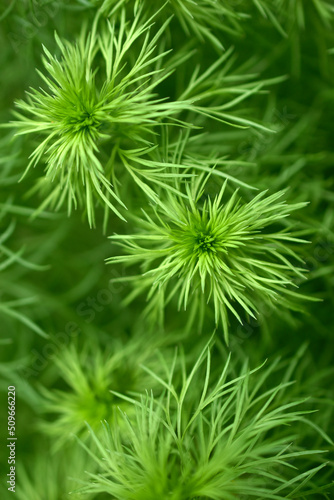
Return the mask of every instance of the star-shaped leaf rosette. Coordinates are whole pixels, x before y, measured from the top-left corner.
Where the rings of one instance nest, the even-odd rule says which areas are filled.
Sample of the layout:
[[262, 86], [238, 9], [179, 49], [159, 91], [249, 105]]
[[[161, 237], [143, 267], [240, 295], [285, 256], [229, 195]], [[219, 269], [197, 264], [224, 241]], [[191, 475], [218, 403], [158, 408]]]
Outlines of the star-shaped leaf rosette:
[[287, 204], [283, 199], [284, 191], [269, 195], [262, 191], [249, 202], [242, 202], [237, 190], [227, 195], [227, 180], [214, 198], [203, 196], [204, 184], [200, 176], [185, 187], [185, 196], [169, 196], [153, 209], [153, 215], [144, 213], [144, 218], [137, 220], [138, 233], [129, 235], [114, 235], [110, 238], [122, 247], [125, 254], [111, 257], [108, 261], [112, 263], [141, 264], [141, 275], [121, 278], [134, 284], [133, 296], [148, 290], [148, 304], [146, 312], [156, 309], [162, 318], [165, 305], [176, 299], [179, 309], [188, 309], [192, 327], [195, 321], [201, 326], [201, 320], [209, 308], [213, 309], [216, 326], [222, 326], [226, 342], [229, 335], [230, 317], [234, 316], [242, 324], [245, 317], [256, 317], [263, 302], [274, 308], [282, 307], [294, 310], [301, 310], [300, 297], [307, 298], [296, 291], [298, 281], [304, 278], [302, 259], [296, 248], [307, 241], [298, 237], [285, 220], [291, 212], [304, 207], [305, 203]]

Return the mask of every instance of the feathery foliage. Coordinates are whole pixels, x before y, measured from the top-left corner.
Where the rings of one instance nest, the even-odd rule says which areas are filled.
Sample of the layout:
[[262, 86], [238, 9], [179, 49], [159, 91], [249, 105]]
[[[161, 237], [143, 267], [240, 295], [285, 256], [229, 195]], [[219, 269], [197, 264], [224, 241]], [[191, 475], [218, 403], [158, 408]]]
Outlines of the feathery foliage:
[[9, 0], [0, 12], [1, 74], [0, 101], [0, 238], [0, 432], [6, 444], [15, 403], [15, 459], [7, 446], [0, 447], [0, 498], [25, 500], [143, 500], [328, 499], [333, 496], [333, 393], [334, 217], [333, 173], [334, 73], [334, 9], [331, 0]]
[[41, 423], [42, 430], [53, 438], [56, 449], [65, 446], [72, 434], [87, 438], [86, 422], [96, 429], [105, 418], [111, 419], [118, 406], [128, 412], [132, 408], [119, 398], [114, 396], [113, 391], [125, 394], [144, 391], [148, 386], [152, 388], [158, 384], [152, 384], [152, 380], [141, 368], [141, 363], [145, 363], [153, 369], [159, 369], [153, 354], [156, 347], [155, 343], [146, 341], [141, 337], [134, 338], [126, 344], [115, 340], [104, 348], [103, 352], [97, 342], [86, 345], [80, 351], [72, 345], [62, 350], [59, 356], [54, 359], [60, 376], [65, 381], [68, 390], [48, 389], [41, 387], [41, 393], [44, 400], [40, 403], [44, 413], [53, 416], [50, 421]]
[[[19, 500], [56, 500], [67, 497], [69, 492], [75, 488], [80, 477], [84, 478], [83, 470], [92, 465], [92, 461], [88, 459], [76, 448], [73, 449], [65, 455], [56, 455], [50, 456], [48, 451], [48, 458], [44, 457], [45, 450], [43, 448], [39, 450], [40, 454], [35, 462], [24, 467], [20, 466], [18, 470], [21, 479], [20, 484], [16, 493]], [[75, 493], [70, 496], [76, 499], [90, 500], [93, 495], [76, 495]]]
[[[120, 14], [118, 23], [102, 21], [97, 14], [91, 32], [83, 31], [75, 44], [63, 42], [56, 33], [56, 40], [61, 53], [60, 60], [44, 47], [45, 57], [43, 61], [49, 76], [39, 73], [48, 88], [28, 91], [26, 101], [17, 101], [16, 121], [12, 123], [18, 135], [33, 134], [44, 138], [34, 150], [26, 171], [43, 161], [46, 165], [45, 176], [40, 179], [35, 189], [41, 190], [45, 197], [40, 210], [49, 206], [59, 209], [65, 202], [70, 215], [73, 207], [84, 207], [91, 227], [95, 225], [95, 206], [96, 199], [122, 219], [121, 207], [126, 208], [126, 203], [121, 199], [120, 186], [124, 170], [149, 196], [154, 197], [154, 193], [147, 185], [147, 180], [156, 183], [159, 173], [167, 188], [170, 175], [164, 174], [163, 167], [143, 169], [141, 165], [150, 166], [150, 153], [155, 146], [153, 140], [161, 123], [192, 128], [192, 123], [184, 123], [179, 114], [186, 111], [213, 118], [237, 127], [254, 126], [267, 131], [262, 125], [229, 112], [233, 107], [261, 89], [264, 84], [280, 80], [250, 82], [251, 75], [243, 77], [244, 83], [240, 85], [240, 76], [225, 75], [229, 68], [231, 51], [227, 52], [201, 74], [197, 65], [188, 84], [176, 100], [157, 96], [156, 89], [190, 55], [182, 52], [171, 61], [165, 61], [169, 51], [163, 49], [160, 39], [169, 20], [153, 35], [150, 29], [154, 21], [154, 16], [145, 21], [140, 8], [131, 25], [126, 21], [124, 9]], [[131, 51], [140, 46], [135, 57]], [[210, 100], [219, 98], [218, 102], [210, 105]], [[220, 87], [231, 82], [232, 86], [227, 88]]]
[[[30, 306], [37, 303], [36, 297], [32, 297], [26, 296], [26, 297], [3, 301], [0, 305], [0, 315], [4, 314], [16, 320], [30, 328], [36, 333], [44, 337], [48, 336], [37, 324], [24, 314], [20, 312], [20, 308]], [[11, 225], [7, 229], [2, 235], [0, 239], [0, 258], [5, 255], [5, 259], [0, 264], [0, 273], [11, 265], [16, 262], [30, 269], [39, 270], [44, 268], [41, 266], [35, 265], [21, 257], [22, 251], [14, 252], [9, 249], [3, 244], [12, 232], [15, 226]], [[7, 295], [12, 285], [9, 280], [9, 284], [5, 289], [5, 284], [7, 285], [6, 275], [3, 273], [0, 282], [1, 283], [0, 296]]]
[[[240, 21], [244, 16], [242, 12], [238, 12], [233, 6], [226, 3], [209, 0], [198, 0], [195, 2], [191, 0], [170, 0], [165, 3], [165, 9], [161, 13], [167, 12], [174, 15], [178, 21], [186, 36], [194, 35], [201, 43], [210, 42], [219, 52], [224, 48], [220, 38], [216, 33], [222, 34], [226, 33], [237, 35], [241, 33]], [[125, 6], [129, 6], [134, 12], [144, 5], [146, 9], [156, 10], [157, 6], [143, 0], [102, 0], [100, 10], [107, 16], [112, 17], [117, 11]], [[165, 2], [161, 2], [162, 6]]]
[[282, 306], [298, 310], [297, 293], [291, 289], [295, 279], [303, 277], [300, 256], [293, 248], [293, 244], [303, 243], [289, 225], [282, 225], [282, 221], [293, 211], [304, 207], [304, 203], [287, 205], [282, 199], [283, 191], [266, 197], [264, 192], [257, 195], [248, 203], [242, 203], [236, 190], [228, 199], [226, 195], [226, 181], [215, 199], [208, 197], [201, 203], [204, 187], [202, 180], [198, 179], [186, 185], [186, 199], [170, 195], [167, 200], [157, 206], [152, 217], [145, 213], [145, 219], [136, 221], [140, 231], [131, 235], [116, 235], [109, 237], [123, 248], [125, 255], [114, 256], [107, 260], [111, 263], [123, 262], [131, 264], [141, 262], [143, 281], [139, 278], [133, 283], [137, 291], [150, 285], [148, 299], [156, 300], [158, 293], [163, 297], [159, 304], [168, 303], [175, 295], [178, 299], [178, 308], [187, 308], [189, 302], [203, 316], [207, 302], [213, 306], [215, 313], [215, 324], [221, 323], [227, 342], [229, 329], [229, 314], [233, 315], [242, 323], [238, 308], [253, 317], [257, 313], [259, 301], [265, 301], [276, 307]]
[[[164, 394], [159, 398], [148, 395], [139, 402], [133, 400], [136, 410], [136, 417], [121, 416], [128, 428], [129, 438], [123, 439], [117, 427], [104, 423], [104, 436], [99, 438], [91, 431], [97, 450], [93, 452], [83, 445], [96, 462], [99, 469], [98, 473], [89, 473], [89, 483], [82, 492], [104, 492], [119, 500], [147, 500], [172, 498], [176, 500], [252, 498], [266, 498], [274, 499], [311, 497], [316, 492], [322, 496], [312, 478], [326, 465], [321, 456], [322, 450], [305, 450], [296, 437], [296, 428], [299, 424], [307, 426], [308, 420], [302, 407], [303, 402], [289, 398], [290, 381], [284, 381], [276, 385], [270, 384], [270, 376], [277, 368], [277, 362], [266, 368], [251, 370], [245, 364], [235, 376], [230, 358], [222, 362], [223, 366], [212, 381], [210, 349], [205, 348], [188, 374], [185, 362], [181, 358], [183, 381], [179, 388], [175, 383], [174, 364], [166, 367], [165, 378], [152, 374], [164, 389]], [[319, 463], [310, 467], [310, 457]]]
[[[123, 217], [115, 206], [115, 202], [124, 206], [107, 178], [98, 155], [100, 143], [108, 139], [117, 144], [121, 138], [145, 141], [146, 131], [155, 126], [155, 119], [162, 115], [173, 114], [177, 105], [168, 105], [152, 97], [152, 91], [160, 80], [151, 78], [159, 71], [151, 69], [158, 59], [163, 57], [164, 53], [153, 54], [162, 29], [150, 41], [148, 32], [151, 20], [140, 24], [138, 17], [128, 30], [123, 12], [118, 30], [114, 24], [106, 24], [102, 32], [97, 33], [97, 17], [91, 33], [84, 31], [76, 44], [63, 43], [56, 34], [56, 39], [61, 52], [61, 60], [55, 57], [44, 47], [46, 58], [44, 64], [51, 77], [41, 76], [48, 87], [48, 92], [41, 90], [32, 90], [27, 97], [27, 102], [21, 101], [16, 104], [22, 113], [15, 113], [19, 121], [15, 124], [19, 134], [40, 133], [46, 137], [33, 152], [28, 168], [37, 164], [42, 158], [46, 160], [46, 178], [42, 180], [42, 185], [47, 182], [51, 193], [41, 206], [51, 205], [59, 208], [65, 200], [70, 214], [73, 206], [82, 205], [84, 198], [90, 224], [94, 226], [94, 192], [98, 195], [110, 209], [122, 218]], [[142, 47], [135, 64], [124, 74], [127, 53], [143, 34]], [[101, 87], [97, 87], [96, 78], [99, 63], [95, 61], [98, 54], [104, 63], [105, 77], [98, 76], [102, 81]], [[113, 162], [113, 147], [109, 147], [109, 161]]]

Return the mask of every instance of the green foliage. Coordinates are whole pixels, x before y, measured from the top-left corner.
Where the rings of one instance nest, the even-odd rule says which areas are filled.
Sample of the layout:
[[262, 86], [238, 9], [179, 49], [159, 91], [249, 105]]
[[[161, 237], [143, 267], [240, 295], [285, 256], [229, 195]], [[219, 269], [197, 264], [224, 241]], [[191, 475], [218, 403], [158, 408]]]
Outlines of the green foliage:
[[[167, 201], [157, 205], [153, 218], [145, 213], [145, 219], [136, 221], [141, 230], [138, 234], [111, 236], [112, 240], [121, 245], [127, 255], [110, 257], [109, 262], [142, 263], [144, 282], [140, 278], [133, 283], [137, 290], [150, 286], [148, 298], [162, 304], [177, 296], [179, 309], [192, 302], [196, 311], [203, 317], [207, 302], [213, 306], [215, 313], [215, 324], [222, 323], [226, 341], [228, 340], [229, 324], [228, 315], [233, 315], [242, 322], [237, 306], [254, 318], [260, 301], [266, 301], [277, 308], [282, 306], [298, 310], [297, 293], [290, 289], [297, 277], [302, 278], [302, 258], [293, 250], [293, 244], [306, 242], [295, 235], [288, 224], [277, 230], [274, 225], [280, 223], [293, 211], [304, 207], [304, 203], [289, 205], [282, 201], [282, 191], [266, 197], [263, 191], [247, 203], [241, 203], [236, 190], [224, 203], [226, 182], [215, 199], [207, 198], [202, 204], [200, 200], [204, 189], [203, 182], [197, 181], [186, 185], [186, 200], [180, 196], [170, 195]], [[157, 299], [159, 294], [164, 298]]]
[[[16, 495], [19, 500], [43, 500], [47, 498], [49, 500], [57, 500], [67, 497], [67, 493], [77, 487], [77, 481], [83, 474], [84, 469], [89, 465], [91, 467], [91, 462], [76, 448], [64, 455], [59, 455], [50, 456], [46, 450], [42, 448], [38, 451], [41, 453], [33, 464], [25, 468], [20, 467], [18, 471], [21, 479]], [[76, 495], [75, 493], [70, 496], [76, 499], [88, 500], [93, 497], [90, 495]], [[44, 453], [48, 455], [46, 459]]]
[[1, 67], [0, 108], [0, 393], [0, 433], [3, 443], [8, 443], [8, 388], [16, 386], [15, 494], [8, 489], [8, 446], [0, 448], [0, 498], [23, 500], [112, 500], [328, 499], [333, 495], [333, 324], [334, 218], [333, 214], [334, 10], [331, 0], [77, 0], [11, 0], [4, 3], [0, 18]]
[[57, 449], [66, 444], [73, 434], [87, 437], [85, 421], [94, 428], [98, 428], [101, 421], [112, 418], [117, 408], [121, 408], [125, 411], [131, 411], [131, 407], [113, 394], [115, 392], [126, 394], [144, 391], [148, 386], [153, 388], [152, 379], [141, 369], [141, 362], [156, 370], [160, 369], [152, 355], [157, 345], [142, 337], [133, 339], [125, 345], [117, 340], [106, 346], [102, 352], [101, 347], [95, 342], [84, 346], [80, 352], [72, 345], [62, 350], [59, 356], [55, 360], [59, 374], [66, 383], [66, 390], [48, 389], [41, 387], [43, 400], [40, 404], [44, 413], [52, 415], [52, 420], [40, 423], [42, 430], [52, 437]]
[[[76, 45], [65, 43], [55, 36], [62, 55], [60, 61], [44, 48], [46, 58], [44, 64], [51, 77], [41, 76], [49, 89], [48, 93], [42, 90], [29, 92], [27, 102], [19, 101], [16, 106], [25, 114], [15, 113], [21, 121], [16, 123], [19, 134], [39, 133], [47, 136], [33, 152], [28, 168], [35, 165], [46, 155], [46, 178], [42, 180], [42, 187], [46, 182], [51, 193], [43, 203], [41, 209], [50, 204], [58, 208], [66, 201], [69, 215], [73, 206], [82, 205], [84, 199], [90, 224], [94, 226], [94, 192], [98, 195], [110, 209], [122, 218], [113, 201], [124, 205], [115, 192], [97, 155], [99, 148], [98, 143], [111, 139], [117, 145], [122, 138], [145, 142], [145, 136], [155, 124], [154, 120], [162, 114], [167, 116], [178, 110], [176, 104], [170, 105], [153, 98], [152, 91], [162, 77], [154, 78], [159, 70], [151, 70], [157, 60], [163, 58], [164, 53], [154, 55], [155, 46], [163, 29], [149, 41], [148, 32], [151, 20], [139, 25], [139, 17], [132, 25], [130, 30], [126, 30], [126, 21], [123, 13], [118, 31], [114, 25], [109, 24], [97, 35], [97, 17], [92, 33], [83, 32]], [[125, 59], [132, 46], [144, 34], [146, 34], [136, 64], [124, 74]], [[104, 59], [105, 75], [98, 91], [95, 83], [98, 66], [93, 66], [98, 53]], [[109, 148], [110, 161], [109, 170], [113, 170], [114, 147]], [[27, 113], [32, 118], [25, 118]]]
[[[0, 226], [1, 230], [0, 239], [0, 271], [1, 275], [0, 284], [0, 294], [1, 298], [0, 309], [0, 315], [11, 318], [30, 328], [36, 333], [44, 337], [48, 336], [32, 319], [24, 314], [21, 309], [36, 303], [36, 297], [32, 296], [29, 287], [24, 286], [22, 279], [18, 285], [15, 274], [19, 273], [33, 271], [37, 272], [45, 270], [46, 268], [25, 257], [26, 249], [22, 244], [17, 250], [12, 250], [10, 244], [14, 236], [17, 232], [16, 223], [13, 215], [25, 213], [25, 207], [15, 206], [14, 201], [12, 196], [7, 197], [7, 190], [17, 183], [18, 177], [14, 171], [17, 160], [17, 156], [13, 150], [7, 145], [11, 137], [5, 136], [4, 140], [0, 142], [0, 150], [2, 154], [0, 162], [1, 171], [0, 178], [2, 193], [5, 194], [7, 199], [3, 199], [0, 205]], [[16, 241], [20, 240], [17, 236]]]
[[[165, 5], [165, 10], [175, 16], [184, 32], [186, 36], [195, 36], [201, 43], [210, 42], [219, 52], [224, 48], [217, 33], [220, 35], [226, 32], [233, 35], [238, 35], [241, 31], [240, 21], [245, 17], [243, 13], [237, 11], [234, 7], [233, 2], [231, 6], [226, 2], [217, 2], [210, 0], [202, 0], [195, 2], [191, 0], [170, 0], [166, 2], [160, 2], [160, 5]], [[125, 6], [130, 7], [135, 13], [141, 6], [145, 5], [145, 8], [151, 7], [152, 10], [156, 10], [156, 6], [148, 5], [144, 0], [102, 0], [100, 8], [101, 12], [111, 18], [119, 9]]]
[[[157, 184], [168, 181], [172, 175], [164, 172], [167, 166], [161, 165], [152, 168], [151, 151], [156, 147], [152, 141], [162, 123], [191, 128], [192, 124], [183, 122], [180, 118], [181, 111], [190, 111], [238, 127], [253, 126], [266, 131], [266, 127], [232, 113], [230, 109], [260, 90], [264, 84], [278, 80], [248, 82], [252, 75], [245, 75], [243, 85], [239, 84], [241, 76], [225, 75], [231, 63], [229, 50], [203, 73], [197, 65], [189, 82], [175, 101], [156, 95], [155, 90], [177, 67], [190, 57], [182, 52], [168, 62], [164, 62], [169, 51], [164, 51], [160, 39], [169, 21], [165, 22], [155, 35], [149, 35], [153, 17], [145, 21], [140, 10], [130, 28], [123, 10], [118, 25], [99, 21], [99, 16], [95, 17], [92, 32], [83, 31], [76, 44], [64, 43], [56, 34], [56, 40], [61, 53], [61, 60], [54, 56], [44, 47], [46, 56], [43, 60], [49, 76], [39, 73], [48, 89], [32, 90], [28, 92], [26, 101], [21, 100], [16, 103], [19, 111], [14, 113], [17, 119], [12, 125], [19, 135], [33, 134], [44, 138], [32, 153], [26, 172], [42, 161], [46, 163], [45, 176], [40, 178], [34, 190], [39, 189], [45, 197], [40, 207], [40, 211], [50, 206], [58, 210], [65, 203], [70, 216], [73, 207], [84, 207], [91, 227], [95, 225], [95, 209], [96, 199], [124, 220], [120, 207], [126, 208], [120, 187], [124, 170], [151, 198], [155, 199], [154, 191], [147, 186], [147, 181]], [[134, 59], [132, 50], [137, 45], [142, 47]], [[223, 88], [228, 83], [232, 86]]]
[[[185, 361], [181, 360], [183, 379], [181, 386], [175, 386], [175, 362], [170, 366], [166, 366], [165, 378], [152, 374], [164, 389], [164, 394], [159, 399], [149, 395], [140, 402], [132, 401], [136, 408], [136, 417], [121, 416], [127, 426], [129, 437], [123, 439], [118, 428], [105, 423], [104, 436], [99, 438], [91, 431], [97, 451], [93, 452], [83, 445], [98, 465], [98, 473], [89, 473], [90, 481], [82, 492], [104, 492], [116, 499], [131, 500], [172, 498], [176, 500], [213, 499], [254, 498], [269, 498], [274, 499], [311, 497], [317, 492], [324, 499], [312, 478], [326, 466], [321, 457], [321, 450], [305, 450], [296, 437], [297, 425], [307, 426], [308, 422], [302, 402], [289, 397], [290, 380], [284, 380], [276, 386], [268, 383], [273, 372], [277, 370], [277, 361], [265, 368], [250, 370], [245, 363], [236, 376], [230, 358], [220, 363], [224, 366], [212, 378], [210, 349], [205, 348], [188, 374]], [[309, 465], [310, 458], [320, 463], [314, 467]]]

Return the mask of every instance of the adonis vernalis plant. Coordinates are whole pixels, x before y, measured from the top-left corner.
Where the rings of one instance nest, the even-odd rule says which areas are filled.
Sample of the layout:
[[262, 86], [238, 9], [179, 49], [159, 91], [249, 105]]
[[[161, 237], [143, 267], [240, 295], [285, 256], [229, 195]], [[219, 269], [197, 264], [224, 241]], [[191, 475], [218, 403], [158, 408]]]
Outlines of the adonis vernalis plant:
[[[0, 498], [26, 500], [190, 500], [331, 499], [333, 495], [333, 313], [334, 227], [333, 207], [334, 39], [334, 9], [331, 0], [16, 0], [5, 2], [0, 10], [1, 77], [0, 94], [0, 344], [0, 435]], [[15, 458], [8, 449], [9, 438], [15, 437]]]
[[[146, 183], [163, 184], [168, 190], [171, 174], [164, 173], [164, 166], [151, 167], [150, 153], [156, 146], [154, 139], [162, 124], [192, 128], [194, 124], [182, 120], [182, 113], [190, 112], [239, 127], [252, 126], [268, 131], [264, 126], [230, 111], [233, 107], [261, 89], [264, 84], [277, 82], [281, 79], [270, 79], [266, 81], [250, 81], [253, 75], [226, 76], [226, 71], [230, 66], [230, 49], [200, 75], [198, 66], [177, 100], [157, 96], [157, 87], [169, 77], [177, 67], [192, 55], [182, 51], [172, 59], [166, 60], [170, 50], [163, 50], [161, 39], [169, 20], [154, 34], [150, 33], [155, 16], [146, 21], [140, 8], [130, 26], [123, 11], [119, 14], [118, 23], [108, 23], [97, 15], [91, 32], [83, 31], [75, 44], [60, 40], [56, 33], [56, 39], [61, 55], [60, 60], [45, 47], [44, 65], [49, 75], [38, 72], [48, 88], [28, 91], [26, 101], [21, 100], [16, 103], [18, 110], [14, 112], [17, 119], [12, 125], [19, 135], [33, 134], [43, 139], [32, 153], [26, 172], [41, 162], [46, 163], [45, 176], [40, 178], [36, 188], [46, 197], [39, 210], [50, 206], [58, 210], [63, 204], [67, 205], [69, 215], [77, 206], [84, 207], [91, 227], [95, 225], [95, 206], [98, 199], [106, 211], [110, 209], [119, 217], [124, 220], [121, 208], [126, 209], [126, 200], [122, 200], [121, 187], [124, 171], [149, 196], [154, 199], [156, 194]], [[240, 85], [241, 78], [245, 81]]]
[[[142, 263], [142, 276], [133, 282], [137, 291], [150, 286], [148, 299], [156, 301], [158, 293], [163, 298], [157, 303], [161, 306], [177, 296], [179, 310], [191, 304], [202, 317], [208, 302], [214, 308], [215, 322], [222, 325], [226, 342], [229, 334], [229, 315], [233, 315], [241, 322], [245, 314], [254, 317], [262, 300], [275, 307], [285, 307], [298, 310], [298, 293], [293, 290], [295, 278], [303, 278], [302, 259], [294, 248], [306, 241], [297, 237], [291, 226], [281, 224], [291, 212], [303, 208], [305, 203], [288, 204], [284, 202], [282, 191], [269, 196], [263, 191], [247, 203], [241, 201], [237, 189], [229, 197], [226, 192], [226, 180], [217, 197], [201, 200], [204, 188], [203, 183], [198, 180], [192, 182], [192, 187], [186, 186], [186, 198], [173, 195], [157, 206], [152, 216], [146, 213], [144, 219], [136, 220], [139, 229], [136, 234], [111, 236], [112, 241], [120, 245], [125, 254], [112, 257], [107, 261], [111, 263], [123, 262], [129, 264]], [[121, 281], [134, 279], [125, 277]]]
[[[254, 498], [282, 499], [311, 497], [315, 492], [319, 492], [314, 478], [327, 464], [321, 456], [324, 450], [304, 449], [296, 436], [296, 429], [300, 426], [308, 427], [308, 413], [303, 407], [303, 400], [296, 400], [288, 393], [292, 382], [283, 380], [276, 386], [269, 381], [272, 373], [278, 371], [278, 359], [272, 365], [251, 371], [245, 363], [236, 375], [230, 356], [220, 363], [220, 373], [211, 374], [211, 349], [205, 348], [187, 374], [186, 361], [181, 357], [183, 380], [180, 386], [175, 373], [175, 362], [170, 366], [166, 365], [166, 374], [163, 378], [147, 370], [165, 390], [160, 399], [148, 394], [139, 401], [131, 400], [137, 412], [130, 417], [121, 412], [119, 417], [127, 427], [126, 438], [116, 427], [105, 422], [103, 435], [99, 437], [90, 429], [96, 452], [81, 443], [97, 464], [99, 471], [88, 474], [87, 486], [78, 491], [85, 493], [106, 493], [118, 500], [150, 500], [171, 498], [175, 500]], [[315, 466], [310, 465], [311, 456], [319, 463]], [[327, 444], [331, 442], [326, 435]]]
[[[42, 187], [46, 183], [51, 192], [40, 208], [50, 205], [58, 208], [66, 201], [70, 214], [73, 206], [82, 205], [84, 200], [90, 225], [94, 225], [95, 192], [119, 217], [124, 218], [115, 205], [125, 206], [116, 193], [105, 173], [104, 168], [98, 155], [100, 143], [109, 140], [109, 170], [113, 170], [113, 162], [117, 147], [124, 140], [138, 140], [143, 144], [147, 143], [146, 134], [155, 126], [158, 117], [171, 115], [179, 110], [177, 103], [165, 104], [159, 99], [153, 99], [152, 91], [162, 77], [153, 79], [160, 70], [152, 68], [158, 59], [163, 59], [164, 53], [154, 54], [155, 47], [163, 28], [150, 40], [148, 36], [149, 22], [139, 23], [139, 17], [127, 31], [124, 12], [117, 35], [115, 25], [105, 25], [102, 32], [97, 33], [97, 17], [92, 33], [83, 32], [78, 42], [74, 45], [64, 42], [56, 35], [56, 39], [61, 52], [60, 61], [45, 48], [44, 64], [50, 76], [41, 75], [49, 91], [33, 90], [27, 94], [27, 102], [21, 101], [16, 104], [21, 112], [15, 114], [20, 121], [15, 124], [19, 134], [39, 133], [46, 137], [33, 152], [28, 168], [34, 166], [42, 159], [46, 160], [46, 177], [41, 180]], [[124, 74], [125, 59], [130, 48], [145, 34], [136, 63]], [[105, 75], [99, 88], [96, 83], [98, 64], [95, 60], [98, 54], [104, 61]]]

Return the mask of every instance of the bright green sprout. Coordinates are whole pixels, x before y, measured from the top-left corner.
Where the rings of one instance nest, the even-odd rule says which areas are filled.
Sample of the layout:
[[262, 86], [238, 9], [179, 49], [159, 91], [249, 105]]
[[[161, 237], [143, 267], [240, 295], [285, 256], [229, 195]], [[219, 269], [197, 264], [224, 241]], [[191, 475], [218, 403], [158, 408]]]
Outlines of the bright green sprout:
[[[179, 358], [183, 375], [180, 387], [175, 363], [166, 367], [166, 375], [162, 378], [148, 370], [165, 391], [159, 399], [148, 395], [140, 401], [131, 400], [137, 412], [129, 417], [125, 414], [120, 415], [128, 429], [125, 439], [117, 426], [104, 424], [104, 436], [99, 437], [91, 430], [92, 440], [96, 448], [95, 452], [81, 443], [98, 466], [98, 472], [89, 473], [83, 493], [105, 493], [116, 500], [214, 500], [257, 499], [316, 498], [328, 498], [322, 491], [329, 487], [323, 478], [319, 485], [313, 479], [326, 465], [321, 455], [325, 450], [305, 449], [299, 435], [301, 428], [314, 430], [313, 424], [304, 415], [310, 412], [301, 409], [304, 399], [295, 399], [289, 392], [290, 380], [273, 383], [271, 379], [273, 371], [282, 380], [277, 360], [267, 367], [251, 371], [246, 364], [236, 370], [228, 359], [220, 359], [219, 374], [212, 368], [210, 349], [204, 349], [189, 373], [183, 357]], [[319, 434], [330, 444], [330, 439], [319, 428]]]
[[[113, 164], [114, 148], [127, 140], [147, 142], [146, 135], [158, 117], [167, 116], [177, 110], [177, 104], [166, 104], [154, 98], [152, 91], [163, 77], [158, 75], [159, 71], [151, 68], [156, 67], [156, 61], [163, 58], [165, 53], [157, 53], [155, 47], [163, 29], [150, 39], [149, 30], [152, 20], [140, 23], [138, 16], [129, 29], [123, 12], [118, 30], [114, 24], [106, 24], [97, 31], [98, 18], [96, 18], [92, 31], [88, 35], [85, 30], [75, 45], [61, 41], [56, 34], [56, 40], [61, 52], [60, 61], [45, 48], [44, 64], [50, 76], [41, 75], [49, 90], [30, 90], [26, 102], [20, 101], [16, 104], [23, 114], [15, 113], [19, 121], [15, 123], [19, 134], [39, 134], [45, 138], [33, 152], [27, 170], [42, 160], [46, 161], [46, 177], [41, 180], [41, 186], [51, 192], [40, 208], [50, 205], [59, 208], [66, 200], [69, 214], [74, 206], [85, 204], [90, 225], [94, 225], [94, 213], [95, 195], [120, 217], [123, 218], [114, 203], [125, 206], [118, 196], [106, 175], [99, 153], [103, 143], [107, 142], [104, 163]], [[141, 48], [136, 61], [129, 66], [129, 52], [137, 42]], [[97, 70], [101, 62], [104, 69], [104, 76]]]
[[[40, 178], [32, 192], [39, 190], [45, 198], [39, 210], [49, 206], [58, 210], [63, 204], [67, 204], [68, 213], [78, 206], [85, 208], [90, 226], [95, 226], [95, 206], [97, 202], [103, 205], [106, 213], [111, 210], [122, 219], [121, 207], [126, 208], [125, 203], [121, 198], [121, 186], [124, 173], [151, 197], [155, 200], [154, 190], [148, 187], [147, 183], [165, 184], [167, 190], [170, 174], [163, 178], [164, 170], [168, 165], [153, 165], [149, 154], [157, 147], [156, 138], [162, 124], [190, 128], [196, 126], [196, 116], [205, 116], [226, 124], [241, 128], [252, 126], [268, 132], [268, 128], [230, 111], [237, 105], [261, 89], [264, 84], [276, 83], [281, 78], [252, 82], [254, 75], [227, 74], [233, 61], [230, 49], [201, 73], [198, 65], [176, 100], [156, 94], [156, 89], [178, 66], [185, 63], [194, 53], [181, 51], [166, 62], [167, 52], [161, 44], [160, 39], [168, 23], [168, 19], [155, 34], [150, 34], [154, 19], [144, 20], [140, 9], [131, 24], [127, 23], [124, 11], [111, 23], [96, 17], [91, 32], [83, 31], [76, 44], [61, 41], [56, 34], [56, 40], [61, 53], [60, 60], [44, 48], [46, 56], [43, 61], [49, 76], [39, 73], [48, 89], [30, 90], [25, 101], [17, 101], [19, 111], [14, 113], [17, 120], [10, 125], [17, 130], [17, 135], [38, 134], [40, 142], [32, 154], [26, 172], [41, 162], [46, 163], [45, 176]], [[184, 122], [180, 114], [192, 111], [192, 124]]]
[[[27, 102], [20, 101], [16, 104], [22, 113], [14, 113], [19, 120], [14, 124], [20, 134], [39, 134], [45, 138], [33, 152], [27, 170], [41, 161], [46, 161], [46, 176], [40, 180], [39, 188], [51, 192], [42, 204], [41, 209], [50, 205], [59, 209], [66, 200], [69, 214], [76, 205], [85, 205], [90, 225], [95, 223], [94, 206], [96, 196], [120, 217], [124, 219], [114, 203], [124, 206], [110, 180], [113, 174], [115, 156], [120, 149], [139, 144], [148, 146], [147, 137], [159, 120], [179, 112], [181, 104], [164, 102], [154, 96], [153, 89], [169, 75], [157, 67], [158, 61], [163, 59], [166, 53], [155, 49], [163, 30], [164, 26], [150, 39], [149, 34], [152, 18], [145, 22], [138, 15], [129, 28], [123, 12], [120, 18], [120, 25], [106, 23], [98, 29], [98, 16], [90, 33], [84, 31], [75, 45], [61, 41], [56, 34], [56, 40], [61, 52], [61, 60], [55, 57], [44, 47], [46, 58], [44, 64], [50, 76], [41, 75], [49, 90], [31, 90], [27, 96]], [[140, 48], [136, 61], [132, 61], [132, 49], [137, 43]], [[104, 75], [99, 69], [100, 64], [104, 69]]]
[[284, 307], [299, 311], [297, 292], [290, 289], [295, 285], [294, 280], [303, 278], [302, 260], [292, 245], [305, 242], [294, 234], [289, 226], [282, 224], [291, 212], [304, 207], [306, 203], [286, 204], [282, 199], [283, 191], [267, 196], [262, 192], [247, 203], [242, 203], [236, 190], [228, 199], [226, 195], [226, 181], [215, 199], [208, 198], [200, 202], [204, 187], [199, 179], [186, 188], [187, 198], [170, 196], [166, 202], [157, 206], [152, 217], [145, 213], [145, 219], [137, 221], [138, 233], [130, 235], [115, 235], [110, 238], [123, 248], [125, 255], [111, 257], [108, 261], [112, 263], [142, 264], [142, 275], [137, 279], [125, 277], [122, 281], [133, 280], [137, 295], [149, 286], [148, 300], [162, 308], [174, 297], [178, 297], [178, 308], [192, 306], [190, 317], [203, 316], [207, 303], [213, 307], [216, 325], [221, 324], [227, 342], [229, 329], [229, 315], [235, 316], [242, 324], [242, 312], [254, 317], [257, 313], [259, 304], [264, 302], [273, 307]]

